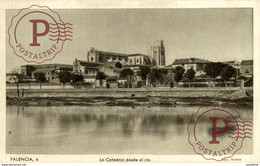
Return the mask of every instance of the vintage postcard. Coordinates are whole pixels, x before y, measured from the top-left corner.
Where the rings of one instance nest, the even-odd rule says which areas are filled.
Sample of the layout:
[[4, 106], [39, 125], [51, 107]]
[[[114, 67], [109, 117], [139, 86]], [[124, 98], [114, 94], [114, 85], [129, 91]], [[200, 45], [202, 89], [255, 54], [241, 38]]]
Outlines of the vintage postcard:
[[260, 4], [257, 0], [237, 1], [119, 1], [83, 1], [79, 0], [55, 1], [5, 1], [1, 2], [0, 18], [1, 22], [1, 82], [0, 163], [4, 164], [17, 163], [21, 164], [34, 163], [163, 163], [246, 163], [256, 165], [260, 162], [259, 113], [259, 40]]

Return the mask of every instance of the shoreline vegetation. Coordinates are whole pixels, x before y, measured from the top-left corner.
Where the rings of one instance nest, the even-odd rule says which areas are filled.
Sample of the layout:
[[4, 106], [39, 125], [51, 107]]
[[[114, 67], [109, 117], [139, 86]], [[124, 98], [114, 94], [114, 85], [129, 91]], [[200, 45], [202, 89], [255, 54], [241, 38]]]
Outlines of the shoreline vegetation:
[[[208, 89], [195, 88], [185, 89], [181, 89], [163, 89], [149, 90], [144, 93], [144, 91], [140, 89], [131, 89], [126, 91], [115, 89], [110, 90], [104, 89], [92, 89], [91, 91], [75, 90], [74, 91], [70, 90], [34, 90], [26, 91], [23, 97], [19, 97], [15, 96], [15, 91], [8, 90], [7, 92], [6, 105], [32, 106], [100, 106], [124, 106], [128, 107], [145, 106], [177, 107], [180, 106], [201, 106], [206, 105], [213, 102], [222, 103], [228, 104], [233, 107], [246, 107], [253, 108], [253, 88], [241, 89], [228, 88]], [[80, 94], [83, 93], [84, 95]]]

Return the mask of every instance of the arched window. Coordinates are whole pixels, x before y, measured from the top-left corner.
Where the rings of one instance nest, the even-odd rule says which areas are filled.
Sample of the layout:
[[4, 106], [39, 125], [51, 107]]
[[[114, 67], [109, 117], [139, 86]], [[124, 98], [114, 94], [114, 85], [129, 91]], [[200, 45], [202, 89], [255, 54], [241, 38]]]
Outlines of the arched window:
[[94, 59], [95, 58], [91, 57], [91, 61], [94, 61]]

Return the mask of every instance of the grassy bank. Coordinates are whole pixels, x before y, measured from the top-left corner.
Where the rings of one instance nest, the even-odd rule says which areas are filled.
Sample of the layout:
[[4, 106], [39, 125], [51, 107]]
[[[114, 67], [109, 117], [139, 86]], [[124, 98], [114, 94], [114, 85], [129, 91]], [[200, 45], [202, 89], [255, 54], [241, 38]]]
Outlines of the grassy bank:
[[76, 89], [42, 90], [25, 90], [22, 95], [20, 92], [20, 98], [17, 97], [17, 92], [14, 90], [7, 90], [6, 94], [7, 98], [7, 105], [40, 106], [60, 106], [71, 105], [94, 106], [102, 105], [113, 106], [137, 106], [141, 105], [148, 106], [172, 106], [174, 107], [180, 105], [197, 105], [201, 106], [212, 102], [225, 103], [231, 104], [233, 107], [239, 106], [253, 107], [253, 88], [247, 88], [243, 89], [237, 88], [216, 88], [166, 88], [162, 89], [158, 88], [150, 89], [141, 88], [135, 89]]
[[[130, 97], [133, 95], [136, 97], [158, 96], [177, 97], [214, 97], [221, 98], [228, 95], [240, 90], [241, 89], [236, 87], [220, 88], [217, 87], [213, 88], [133, 88], [135, 89], [128, 88], [108, 89], [104, 88], [90, 89], [36, 89], [26, 89], [20, 90], [20, 96], [25, 97], [101, 97], [120, 97], [118, 98], [126, 97]], [[7, 90], [6, 95], [8, 97], [17, 97], [17, 90]], [[245, 90], [249, 93], [253, 93], [252, 88], [247, 88], [243, 90]]]
[[220, 98], [198, 97], [164, 97], [155, 96], [151, 97], [126, 97], [122, 98], [108, 97], [43, 97], [11, 98], [7, 98], [6, 104], [9, 105], [35, 106], [64, 106], [69, 105], [92, 106], [99, 106], [103, 105], [112, 106], [125, 106], [129, 107], [142, 106], [157, 106], [166, 107], [189, 106], [201, 106], [206, 105], [212, 102], [222, 103], [226, 103], [234, 107], [248, 107], [253, 108], [253, 99], [252, 97], [237, 99]]

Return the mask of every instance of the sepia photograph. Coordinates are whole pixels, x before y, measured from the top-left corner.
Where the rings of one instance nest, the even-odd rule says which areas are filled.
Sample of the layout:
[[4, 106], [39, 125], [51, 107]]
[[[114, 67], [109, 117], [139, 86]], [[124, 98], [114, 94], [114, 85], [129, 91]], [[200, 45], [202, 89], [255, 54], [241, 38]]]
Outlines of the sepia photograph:
[[[199, 155], [206, 160], [223, 161], [230, 159], [235, 155], [253, 155], [253, 120], [255, 111], [253, 103], [254, 95], [253, 90], [254, 84], [254, 45], [253, 8], [171, 8], [77, 9], [57, 9], [44, 6], [33, 5], [18, 9], [6, 9], [6, 104], [6, 154], [66, 155]], [[119, 162], [126, 162], [126, 158], [105, 158], [100, 160]]]

